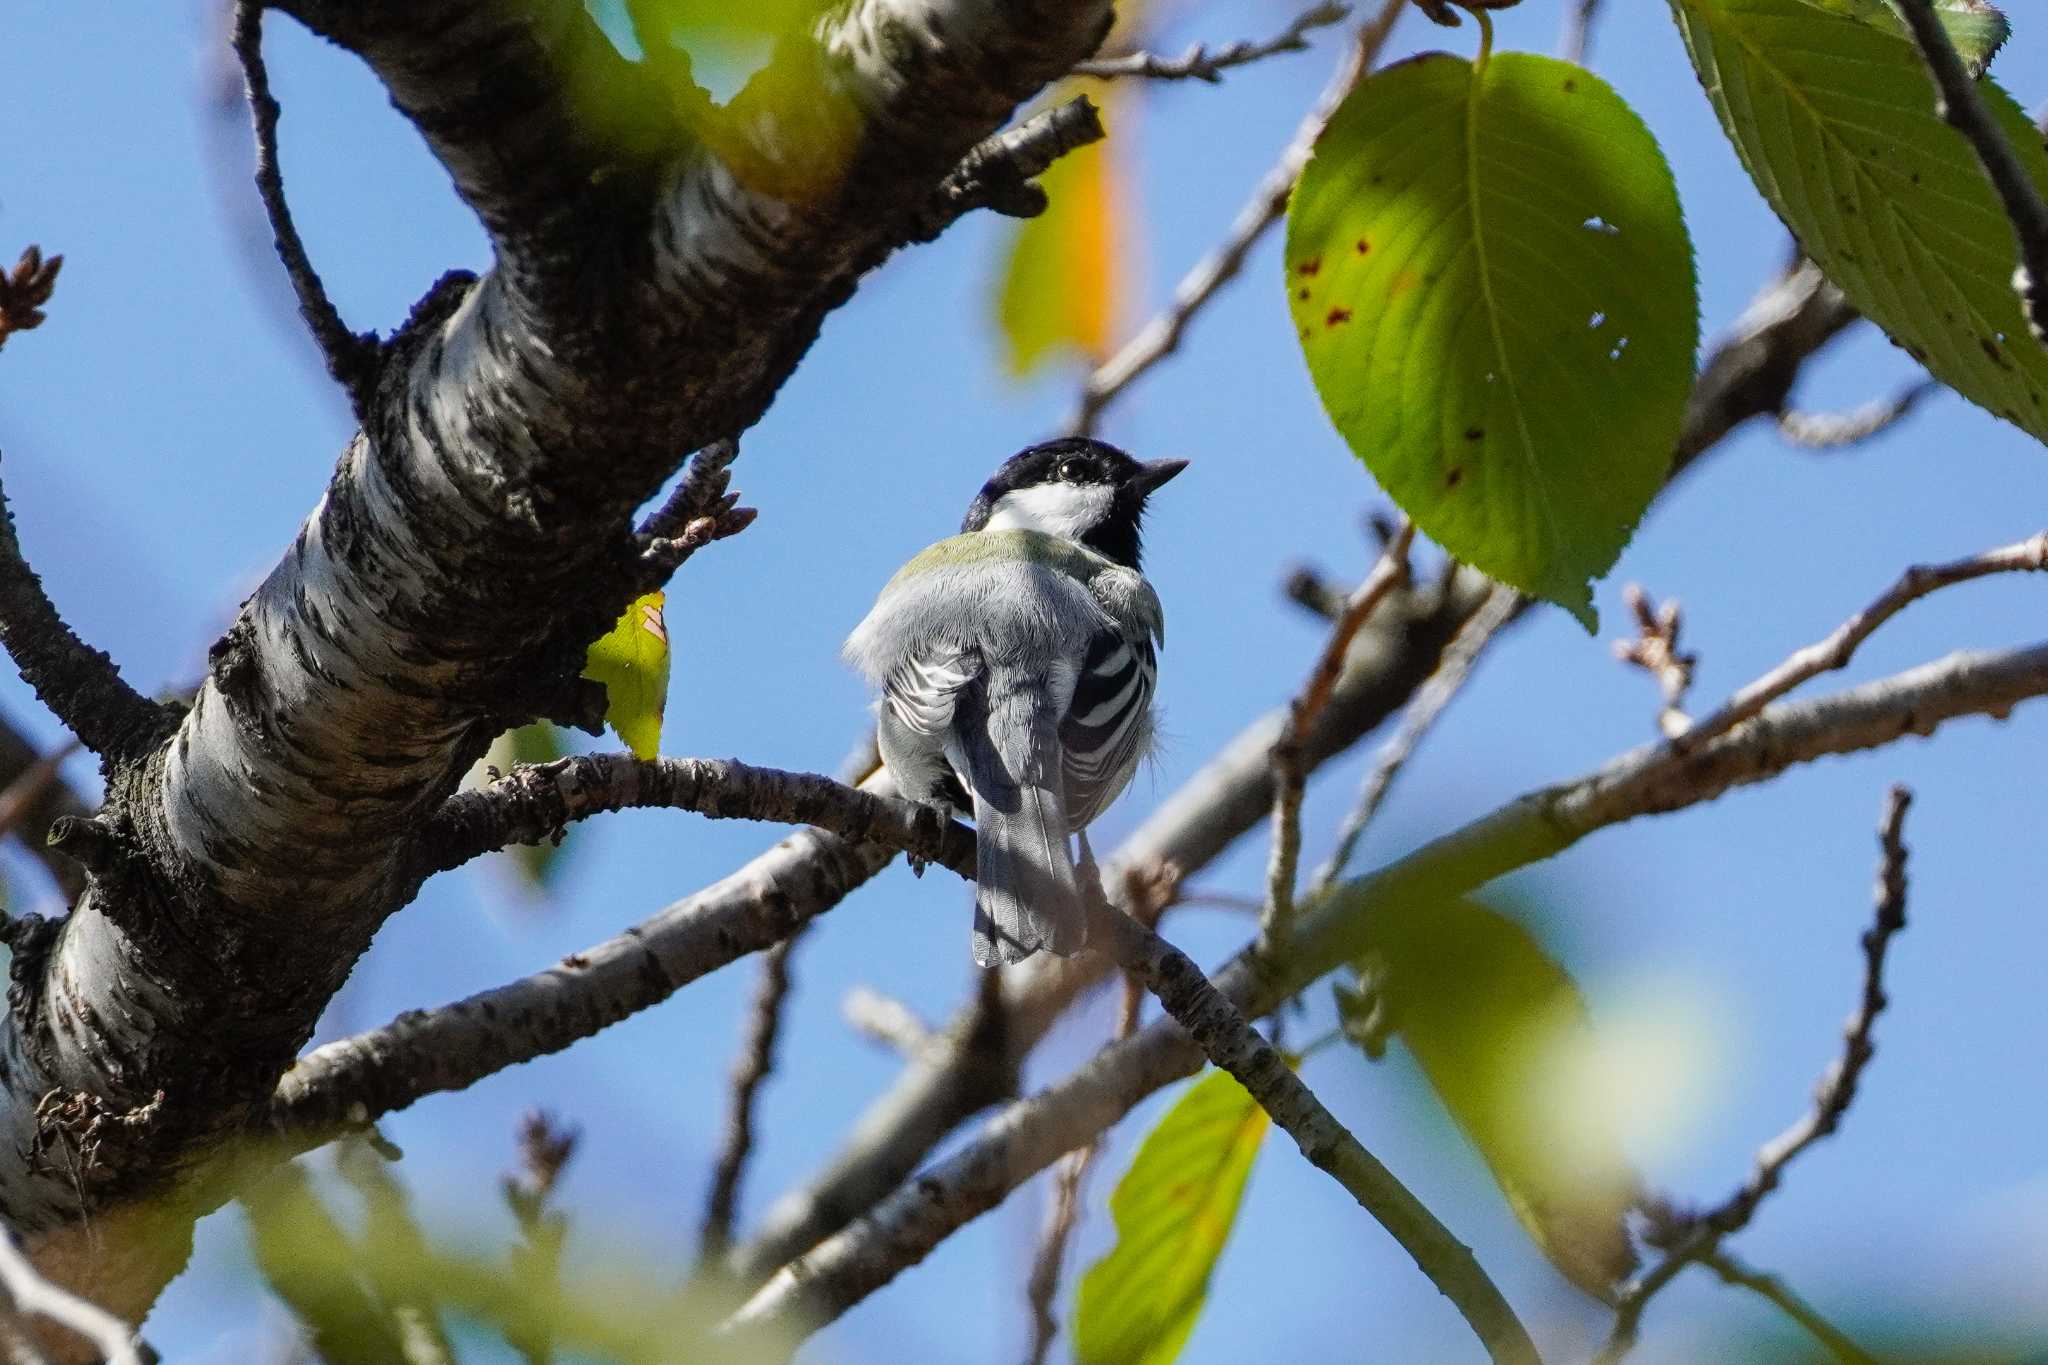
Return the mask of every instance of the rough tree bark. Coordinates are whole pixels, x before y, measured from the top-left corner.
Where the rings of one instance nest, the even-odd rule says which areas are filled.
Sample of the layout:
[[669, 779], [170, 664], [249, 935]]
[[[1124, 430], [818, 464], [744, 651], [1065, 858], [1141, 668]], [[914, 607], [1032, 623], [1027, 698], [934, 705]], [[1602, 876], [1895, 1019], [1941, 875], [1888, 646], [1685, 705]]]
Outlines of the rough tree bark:
[[[599, 111], [671, 108], [645, 68], [622, 60], [576, 0], [288, 0], [273, 6], [364, 59], [417, 126], [491, 236], [496, 264], [482, 279], [444, 278], [381, 352], [360, 431], [294, 543], [211, 652], [209, 674], [190, 709], [142, 732], [112, 705], [86, 720], [118, 736], [104, 748], [109, 800], [96, 819], [65, 827], [91, 882], [60, 928], [18, 927], [11, 1011], [0, 1045], [0, 1217], [35, 1238], [44, 1267], [118, 1312], [136, 1317], [183, 1261], [191, 1213], [219, 1194], [202, 1177], [207, 1160], [260, 1114], [332, 994], [383, 921], [411, 899], [422, 876], [415, 837], [496, 732], [538, 716], [590, 725], [602, 701], [578, 676], [585, 649], [651, 576], [629, 518], [696, 447], [749, 426], [866, 269], [977, 201], [947, 175], [1025, 99], [1095, 49], [1112, 18], [1107, 0], [860, 0], [834, 9], [807, 40], [790, 39], [721, 123], [715, 152], [676, 120], [628, 125]], [[120, 1211], [179, 1188], [187, 1198], [132, 1239]], [[817, 98], [777, 102], [772, 92], [793, 76]], [[87, 1257], [75, 1232], [89, 1216], [101, 1251]]]

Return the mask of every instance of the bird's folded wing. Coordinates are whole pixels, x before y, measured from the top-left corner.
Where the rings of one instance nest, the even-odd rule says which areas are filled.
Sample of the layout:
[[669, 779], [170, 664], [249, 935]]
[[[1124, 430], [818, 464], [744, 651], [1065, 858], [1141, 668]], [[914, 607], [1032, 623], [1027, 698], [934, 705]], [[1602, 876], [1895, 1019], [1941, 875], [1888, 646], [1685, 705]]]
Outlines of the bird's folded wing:
[[903, 726], [922, 735], [937, 736], [951, 726], [960, 695], [981, 674], [983, 665], [978, 650], [936, 644], [923, 653], [906, 659], [891, 673], [884, 686], [883, 703]]
[[1133, 642], [1117, 631], [1102, 631], [1092, 638], [1060, 730], [1069, 822], [1078, 829], [1092, 822], [1121, 792], [1150, 739], [1151, 719], [1150, 706], [1156, 682], [1156, 655], [1149, 638]]

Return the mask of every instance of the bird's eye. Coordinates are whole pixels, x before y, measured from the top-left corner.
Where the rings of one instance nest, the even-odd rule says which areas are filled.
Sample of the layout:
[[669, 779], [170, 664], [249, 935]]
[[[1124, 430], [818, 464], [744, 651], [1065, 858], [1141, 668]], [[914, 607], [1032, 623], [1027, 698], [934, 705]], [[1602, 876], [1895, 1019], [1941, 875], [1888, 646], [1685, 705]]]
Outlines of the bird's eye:
[[1077, 483], [1085, 481], [1089, 472], [1086, 462], [1078, 459], [1068, 459], [1059, 466], [1058, 475], [1064, 482]]

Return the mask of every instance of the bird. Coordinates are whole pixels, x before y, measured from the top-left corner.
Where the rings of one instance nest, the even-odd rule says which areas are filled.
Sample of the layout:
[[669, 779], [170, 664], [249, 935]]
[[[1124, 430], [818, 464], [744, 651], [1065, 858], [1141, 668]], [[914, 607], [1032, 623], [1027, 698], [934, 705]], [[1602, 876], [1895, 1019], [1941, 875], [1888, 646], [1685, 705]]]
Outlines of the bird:
[[[1068, 437], [1029, 446], [1001, 463], [970, 504], [958, 533], [919, 552], [891, 578], [844, 646], [845, 658], [881, 693], [875, 706], [880, 756], [903, 797], [974, 819], [977, 848], [973, 956], [982, 968], [1019, 962], [1042, 948], [1066, 957], [1086, 948], [1089, 920], [1080, 877], [1097, 875], [1084, 830], [1123, 792], [1154, 741], [1157, 652], [1164, 642], [1163, 608], [1141, 569], [1143, 522], [1150, 496], [1187, 466], [1180, 458], [1142, 462], [1100, 439]], [[1070, 834], [1079, 842], [1079, 863], [1067, 844]]]

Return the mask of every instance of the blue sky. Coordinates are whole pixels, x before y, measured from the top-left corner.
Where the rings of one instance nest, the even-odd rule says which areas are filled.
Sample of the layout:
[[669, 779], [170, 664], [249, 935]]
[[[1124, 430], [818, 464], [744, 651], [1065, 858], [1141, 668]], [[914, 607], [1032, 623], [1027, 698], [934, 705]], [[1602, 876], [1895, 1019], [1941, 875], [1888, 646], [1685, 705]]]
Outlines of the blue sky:
[[[1896, 946], [1877, 1058], [1842, 1135], [1806, 1156], [1737, 1247], [1849, 1324], [1918, 1314], [2018, 1342], [2048, 1338], [2048, 1181], [2040, 888], [2048, 868], [2034, 797], [2048, 708], [2023, 707], [2005, 724], [1980, 721], [1597, 836], [1516, 883], [1551, 908], [1550, 935], [1616, 1037], [1674, 1048], [1694, 1080], [1681, 1131], [1637, 1150], [1653, 1185], [1716, 1200], [1806, 1103], [1855, 993], [1883, 787], [1914, 785], [1912, 926]], [[23, 543], [71, 622], [145, 687], [181, 685], [319, 496], [351, 423], [294, 320], [246, 184], [246, 120], [218, 103], [223, 45], [209, 5], [93, 7], [24, 0], [0, 14], [0, 46], [17, 55], [0, 99], [0, 255], [33, 241], [68, 257], [49, 323], [0, 354], [0, 448]], [[896, 563], [948, 530], [993, 464], [1063, 420], [1076, 376], [1008, 382], [989, 318], [1003, 223], [979, 218], [889, 264], [839, 313], [747, 444], [735, 479], [763, 514], [754, 530], [695, 559], [670, 594], [675, 657], [666, 750], [829, 770], [861, 726], [864, 695], [836, 650]], [[1168, 740], [1157, 769], [1096, 827], [1104, 848], [1218, 745], [1297, 686], [1320, 637], [1277, 586], [1299, 560], [1353, 576], [1369, 559], [1358, 521], [1379, 495], [1322, 416], [1291, 338], [1270, 240], [1167, 364], [1114, 411], [1107, 434], [1142, 455], [1195, 461], [1156, 504], [1148, 563], [1172, 624], [1160, 689]], [[2032, 534], [2048, 504], [2048, 458], [2028, 436], [1949, 395], [1857, 451], [1810, 456], [1754, 426], [1729, 442], [1648, 519], [1596, 600], [1615, 635], [1627, 581], [1683, 599], [1702, 701], [1742, 683], [1870, 598], [1908, 561], [1951, 557]], [[587, 1044], [414, 1108], [387, 1125], [433, 1225], [450, 1236], [505, 1234], [494, 1190], [521, 1110], [540, 1103], [583, 1125], [586, 1140], [565, 1188], [584, 1247], [681, 1265], [693, 1244], [751, 964], [740, 964]], [[551, 902], [535, 903], [490, 864], [438, 880], [386, 929], [330, 1014], [330, 1035], [492, 985], [612, 933], [737, 865], [778, 831], [636, 812], [579, 831]], [[390, 329], [441, 270], [485, 264], [481, 233], [360, 65], [276, 19], [270, 24], [289, 189], [312, 254], [351, 324]], [[1374, 1224], [1288, 1148], [1268, 1146], [1186, 1361], [1325, 1358], [1334, 1348], [1392, 1362], [1468, 1358], [1462, 1326]], [[865, 983], [942, 1018], [969, 985], [964, 888], [894, 868], [825, 919], [800, 952], [782, 1066], [765, 1091], [746, 1214], [813, 1169], [898, 1064], [850, 1035], [837, 1012], [846, 989]], [[1528, 787], [1574, 774], [1652, 735], [1653, 689], [1554, 609], [1504, 638], [1401, 785], [1363, 853], [1375, 863]], [[1321, 83], [1335, 45], [1203, 85], [1156, 89], [1116, 127], [1141, 175], [1134, 226], [1150, 304], [1217, 237]], [[1721, 136], [1662, 5], [1608, 5], [1593, 60], [1648, 122], [1674, 164], [1696, 248], [1710, 337], [1784, 258], [1785, 237]], [[1561, 1359], [1583, 1354], [1605, 1321], [1534, 1253], [1450, 1123], [1418, 1101], [1412, 1068], [1328, 1051], [1307, 1074], [1336, 1112], [1469, 1243]], [[1041, 1209], [1036, 1188], [975, 1224], [818, 1339], [807, 1360], [1010, 1359], [1024, 1339], [1020, 1284]], [[277, 1321], [251, 1323], [239, 1214], [206, 1221], [194, 1262], [147, 1325], [169, 1360], [240, 1361]], [[1944, 593], [1883, 630], [1848, 675], [1872, 677], [1949, 651], [2032, 640], [2043, 585], [2005, 579]], [[1756, 1302], [1688, 1277], [1653, 1307], [1640, 1360], [1703, 1359], [1774, 1323]], [[1798, 396], [1809, 407], [1846, 406], [1893, 390], [1914, 368], [1867, 328], [1811, 367]], [[1288, 5], [1185, 5], [1161, 46], [1266, 33]], [[1308, 856], [1322, 854], [1367, 761], [1364, 751], [1325, 771], [1307, 802]], [[2048, 97], [2048, 45], [2027, 13], [1998, 71], [2025, 104]], [[1187, 910], [1168, 931], [1203, 962], [1234, 950], [1246, 926], [1227, 912]], [[1033, 1076], [1054, 1079], [1102, 1038], [1110, 1013], [1102, 999], [1058, 1030]], [[1499, 18], [1500, 47], [1552, 50], [1560, 6], [1532, 2]], [[1254, 836], [1200, 880], [1211, 890], [1253, 891], [1266, 851]], [[1411, 15], [1396, 44], [1471, 51], [1472, 30], [1431, 31]], [[50, 741], [56, 728], [10, 676], [0, 708]], [[1105, 1169], [1119, 1172], [1162, 1099], [1117, 1131]], [[47, 909], [48, 887], [13, 861], [13, 896]], [[1098, 1176], [1082, 1260], [1107, 1245]]]

